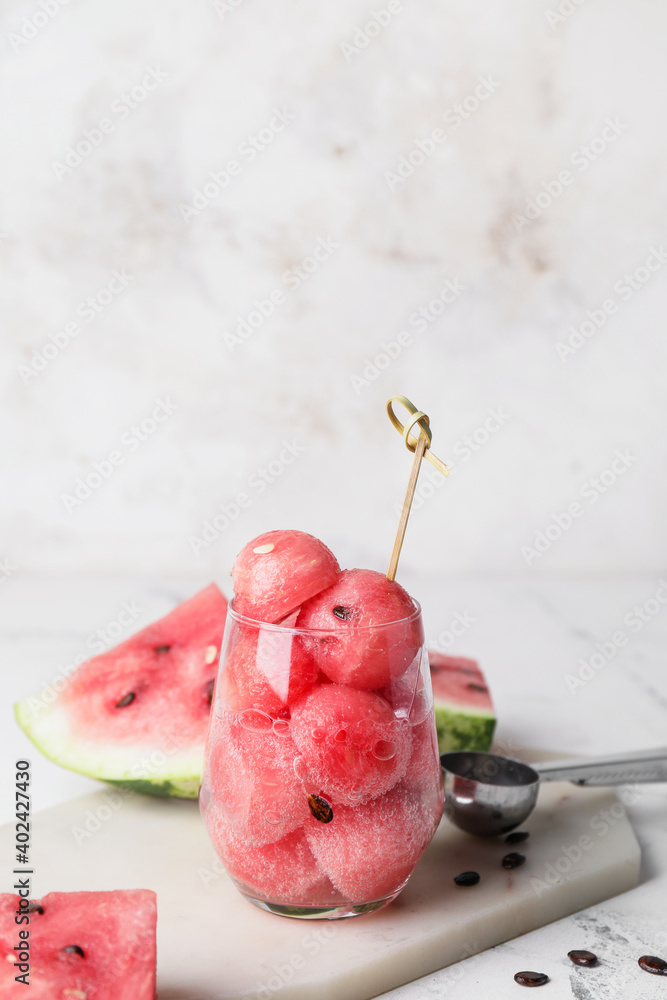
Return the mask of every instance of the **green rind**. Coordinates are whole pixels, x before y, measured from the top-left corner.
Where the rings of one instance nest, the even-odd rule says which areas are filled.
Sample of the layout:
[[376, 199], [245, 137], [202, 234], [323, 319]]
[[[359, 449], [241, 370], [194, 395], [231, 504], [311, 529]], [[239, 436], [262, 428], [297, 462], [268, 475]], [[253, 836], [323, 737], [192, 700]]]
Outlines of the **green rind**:
[[126, 789], [133, 792], [163, 798], [174, 797], [196, 799], [198, 795], [200, 775], [189, 778], [160, 781], [151, 781], [143, 779], [130, 780], [103, 778], [106, 783]]
[[488, 751], [491, 746], [496, 723], [496, 719], [493, 715], [456, 710], [444, 705], [436, 703], [435, 708], [436, 727], [438, 738], [439, 754], [460, 750], [467, 750]]
[[161, 767], [155, 767], [155, 777], [138, 778], [131, 775], [126, 765], [115, 768], [108, 755], [102, 760], [96, 758], [89, 748], [80, 748], [72, 743], [68, 747], [59, 742], [54, 746], [40, 734], [38, 724], [27, 699], [14, 705], [14, 712], [17, 723], [25, 734], [43, 755], [58, 765], [91, 778], [136, 792], [157, 797], [197, 798], [201, 777], [201, 766], [194, 767], [191, 755], [174, 755], [168, 762], [169, 766], [166, 771]]

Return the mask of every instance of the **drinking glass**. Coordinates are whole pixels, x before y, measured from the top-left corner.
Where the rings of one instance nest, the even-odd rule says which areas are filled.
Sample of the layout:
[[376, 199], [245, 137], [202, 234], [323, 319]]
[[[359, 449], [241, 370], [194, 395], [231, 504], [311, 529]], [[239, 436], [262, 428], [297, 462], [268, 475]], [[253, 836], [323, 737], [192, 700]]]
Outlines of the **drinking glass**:
[[[372, 912], [388, 904], [400, 893], [435, 832], [442, 813], [443, 793], [429, 668], [419, 604], [414, 601], [414, 611], [403, 620], [363, 627], [351, 627], [344, 622], [334, 630], [302, 629], [290, 625], [252, 621], [229, 606], [212, 709], [199, 804], [211, 842], [239, 891], [254, 904], [275, 914], [303, 918], [341, 918]], [[355, 685], [334, 683], [329, 675], [339, 676], [341, 664]]]

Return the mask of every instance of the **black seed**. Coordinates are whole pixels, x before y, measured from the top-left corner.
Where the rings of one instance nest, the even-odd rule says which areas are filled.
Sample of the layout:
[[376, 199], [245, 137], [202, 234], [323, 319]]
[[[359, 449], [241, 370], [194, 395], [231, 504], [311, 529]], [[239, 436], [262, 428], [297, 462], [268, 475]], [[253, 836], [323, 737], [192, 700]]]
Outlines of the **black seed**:
[[215, 679], [211, 679], [205, 686], [205, 694], [207, 698], [209, 706], [212, 702], [213, 692], [215, 684]]
[[530, 835], [528, 831], [516, 831], [507, 835], [505, 842], [509, 844], [515, 844], [520, 843], [528, 839]]
[[80, 958], [84, 958], [85, 956], [83, 949], [79, 946], [74, 944], [75, 945], [69, 945], [62, 949], [62, 952], [66, 954], [77, 954]]
[[657, 975], [667, 975], [667, 962], [658, 957], [646, 955], [638, 958], [638, 963], [641, 969], [647, 972]]
[[128, 706], [134, 701], [136, 696], [134, 692], [130, 691], [121, 699], [116, 704], [115, 708], [123, 708]]
[[546, 974], [529, 971], [522, 971], [514, 975], [514, 979], [518, 984], [529, 987], [534, 987], [543, 985], [549, 982], [549, 978]]
[[159, 654], [168, 652], [172, 646], [169, 644], [165, 644], [154, 647], [154, 652]]
[[484, 685], [472, 682], [470, 682], [466, 685], [468, 689], [476, 691], [483, 693], [488, 693], [488, 688]]
[[514, 869], [524, 864], [526, 860], [525, 856], [517, 852], [511, 852], [503, 857], [502, 862], [502, 867], [508, 869]]
[[33, 913], [44, 914], [44, 909], [38, 902], [33, 902], [28, 905], [27, 910], [28, 913]]
[[308, 803], [310, 811], [314, 818], [320, 822], [327, 823], [331, 822], [333, 818], [333, 811], [331, 805], [324, 799], [317, 795], [312, 794], [308, 796]]
[[568, 956], [574, 964], [588, 967], [596, 965], [598, 961], [597, 956], [592, 952], [584, 950], [575, 950], [568, 952]]
[[337, 606], [333, 608], [333, 614], [341, 620], [348, 620], [350, 616], [350, 610], [342, 606]]
[[479, 873], [475, 871], [466, 871], [454, 877], [453, 881], [460, 886], [471, 886], [479, 883], [481, 877]]

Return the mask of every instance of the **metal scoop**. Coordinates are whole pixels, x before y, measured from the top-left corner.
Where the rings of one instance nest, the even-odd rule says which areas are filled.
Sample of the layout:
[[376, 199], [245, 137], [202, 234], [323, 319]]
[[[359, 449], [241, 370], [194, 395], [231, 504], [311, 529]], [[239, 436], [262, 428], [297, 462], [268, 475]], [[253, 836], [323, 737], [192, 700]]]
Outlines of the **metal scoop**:
[[610, 786], [636, 783], [667, 782], [667, 747], [589, 759], [570, 759], [540, 763], [531, 765], [500, 755], [478, 752], [450, 752], [440, 756], [445, 782], [445, 815], [458, 827], [477, 836], [491, 837], [511, 831], [528, 817], [535, 805], [540, 781], [570, 781], [576, 784], [591, 786]]

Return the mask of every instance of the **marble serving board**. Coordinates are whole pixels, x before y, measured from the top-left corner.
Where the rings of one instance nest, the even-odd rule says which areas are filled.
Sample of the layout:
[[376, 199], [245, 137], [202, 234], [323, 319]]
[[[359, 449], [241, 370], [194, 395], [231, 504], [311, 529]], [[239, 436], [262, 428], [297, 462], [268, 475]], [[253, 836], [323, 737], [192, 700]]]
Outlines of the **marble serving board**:
[[[158, 894], [158, 992], [160, 1000], [257, 1000], [277, 996], [284, 1000], [364, 1000], [636, 886], [641, 852], [621, 802], [609, 790], [580, 788], [568, 783], [543, 784], [537, 807], [524, 826], [531, 834], [526, 844], [509, 848], [502, 839], [486, 841], [470, 837], [444, 821], [402, 895], [389, 907], [377, 913], [339, 921], [300, 921], [271, 915], [257, 909], [240, 896], [215, 857], [194, 802], [159, 800], [107, 788], [34, 815], [32, 831], [35, 899], [52, 890], [108, 889], [145, 887]], [[11, 889], [13, 827], [0, 827], [0, 870], [5, 873], [3, 890]], [[471, 888], [456, 887], [452, 877], [469, 868], [481, 873], [481, 883]], [[501, 868], [501, 858], [510, 850], [524, 851], [528, 862], [512, 871]]]

